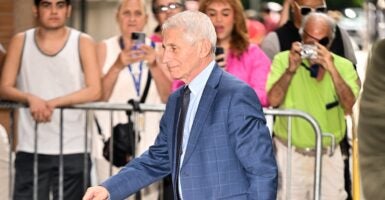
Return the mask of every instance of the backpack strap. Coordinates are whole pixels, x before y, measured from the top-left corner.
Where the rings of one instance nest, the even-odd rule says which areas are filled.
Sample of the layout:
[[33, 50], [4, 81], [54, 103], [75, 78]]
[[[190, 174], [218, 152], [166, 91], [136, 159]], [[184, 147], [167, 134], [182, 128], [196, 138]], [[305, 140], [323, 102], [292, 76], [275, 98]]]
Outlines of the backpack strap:
[[151, 73], [149, 70], [148, 75], [145, 87], [142, 95], [140, 101], [140, 103], [144, 103], [147, 97], [149, 90], [152, 77]]

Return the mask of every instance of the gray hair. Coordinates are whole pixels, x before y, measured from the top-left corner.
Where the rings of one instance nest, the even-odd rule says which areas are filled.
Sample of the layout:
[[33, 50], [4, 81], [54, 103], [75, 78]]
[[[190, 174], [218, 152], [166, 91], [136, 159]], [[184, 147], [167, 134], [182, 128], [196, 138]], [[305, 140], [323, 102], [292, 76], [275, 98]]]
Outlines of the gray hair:
[[173, 28], [179, 28], [183, 29], [185, 38], [190, 42], [193, 43], [199, 40], [204, 39], [208, 39], [212, 46], [212, 52], [214, 52], [216, 44], [217, 38], [216, 32], [214, 27], [209, 17], [205, 14], [199, 11], [195, 11], [187, 10], [174, 15], [165, 21], [165, 22], [162, 26], [162, 32], [168, 29]]
[[301, 28], [300, 26], [299, 32], [302, 38], [303, 34], [303, 31], [307, 23], [317, 21], [322, 21], [326, 23], [328, 25], [329, 29], [329, 36], [330, 40], [329, 44], [331, 44], [335, 37], [336, 28], [336, 24], [335, 20], [326, 14], [324, 13], [314, 12], [312, 12], [307, 15], [306, 15], [302, 21]]

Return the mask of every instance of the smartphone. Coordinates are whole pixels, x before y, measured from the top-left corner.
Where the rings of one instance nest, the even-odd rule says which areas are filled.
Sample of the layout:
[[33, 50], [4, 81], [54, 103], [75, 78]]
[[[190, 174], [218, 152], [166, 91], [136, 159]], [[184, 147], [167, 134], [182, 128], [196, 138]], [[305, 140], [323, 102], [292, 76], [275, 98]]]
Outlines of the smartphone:
[[[217, 56], [221, 54], [224, 54], [224, 48], [219, 46], [217, 46], [215, 50], [215, 56]], [[215, 61], [220, 62], [224, 61], [224, 59], [222, 58]]]
[[144, 44], [145, 44], [145, 42], [146, 34], [141, 32], [132, 32], [131, 37], [132, 40], [134, 44], [134, 49], [139, 49], [140, 46]]

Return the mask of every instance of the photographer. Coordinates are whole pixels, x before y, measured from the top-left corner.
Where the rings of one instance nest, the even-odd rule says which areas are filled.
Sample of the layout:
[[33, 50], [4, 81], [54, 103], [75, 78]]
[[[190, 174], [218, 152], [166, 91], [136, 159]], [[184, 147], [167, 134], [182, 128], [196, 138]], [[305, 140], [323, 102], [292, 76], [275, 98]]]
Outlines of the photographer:
[[[358, 76], [350, 61], [329, 51], [334, 35], [336, 26], [333, 20], [323, 13], [312, 13], [304, 18], [300, 31], [302, 42], [294, 42], [290, 50], [279, 53], [274, 58], [267, 84], [269, 103], [275, 107], [301, 110], [310, 114], [317, 120], [323, 132], [334, 134], [337, 144], [343, 139], [346, 127], [343, 115], [350, 114], [360, 88]], [[301, 119], [292, 119], [292, 159], [297, 162], [292, 162], [292, 174], [295, 179], [291, 180], [291, 199], [312, 199], [314, 176], [315, 136], [313, 129], [308, 123]], [[344, 189], [344, 180], [343, 161], [339, 144], [334, 150], [334, 154], [330, 155], [331, 142], [330, 138], [323, 138], [323, 144], [322, 157], [323, 163], [321, 195], [323, 199], [346, 199], [346, 193]], [[284, 198], [287, 192], [286, 181], [287, 141], [287, 126], [288, 122], [286, 117], [277, 117], [274, 126], [276, 156], [281, 179], [279, 180], [278, 199]]]

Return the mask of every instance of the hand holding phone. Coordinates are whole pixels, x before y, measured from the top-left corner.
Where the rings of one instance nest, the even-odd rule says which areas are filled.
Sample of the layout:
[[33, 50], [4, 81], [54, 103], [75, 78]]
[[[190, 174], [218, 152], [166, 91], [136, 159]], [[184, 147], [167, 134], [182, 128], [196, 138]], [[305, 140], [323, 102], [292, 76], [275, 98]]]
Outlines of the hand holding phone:
[[225, 66], [224, 59], [225, 55], [224, 54], [224, 48], [219, 46], [217, 46], [215, 50], [215, 56], [216, 62], [221, 66], [219, 67], [223, 67]]
[[132, 32], [131, 37], [131, 38], [133, 42], [133, 48], [134, 50], [138, 50], [139, 49], [141, 45], [145, 44], [145, 40], [146, 36], [145, 33], [139, 32]]

